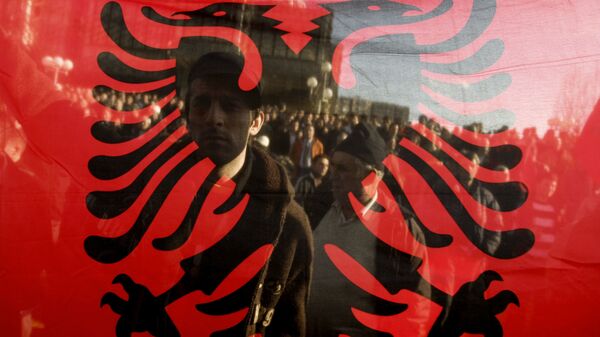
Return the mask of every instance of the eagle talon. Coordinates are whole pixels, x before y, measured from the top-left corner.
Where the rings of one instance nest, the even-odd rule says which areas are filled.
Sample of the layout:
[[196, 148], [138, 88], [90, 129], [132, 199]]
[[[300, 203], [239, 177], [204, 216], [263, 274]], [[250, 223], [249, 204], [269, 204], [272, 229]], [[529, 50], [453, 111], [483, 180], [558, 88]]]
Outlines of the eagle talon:
[[516, 294], [509, 290], [505, 290], [500, 292], [488, 300], [491, 309], [494, 314], [498, 314], [504, 311], [509, 304], [514, 304], [518, 307], [520, 306], [520, 302]]
[[484, 271], [478, 278], [477, 281], [482, 281], [484, 282], [486, 286], [485, 288], [487, 289], [491, 283], [491, 282], [496, 281], [503, 281], [503, 279], [500, 274], [495, 271], [491, 270], [486, 270], [488, 271]]
[[112, 284], [114, 284], [126, 282], [126, 280], [131, 281], [132, 281], [130, 277], [128, 275], [124, 274], [120, 274], [116, 276], [115, 276], [112, 282]]
[[136, 284], [135, 283], [128, 275], [124, 274], [119, 274], [113, 279], [112, 284], [120, 284], [124, 286], [125, 287], [133, 286]]
[[502, 281], [501, 275], [494, 271], [485, 271], [474, 281], [463, 284], [457, 292], [451, 299], [441, 312], [429, 334], [430, 337], [439, 336], [458, 337], [465, 333], [476, 334], [482, 334], [487, 337], [493, 337], [502, 336], [502, 327], [496, 315], [502, 313], [511, 303], [519, 306], [519, 301], [517, 295], [513, 292], [509, 290], [505, 290], [488, 299], [484, 298], [484, 293], [488, 288], [492, 281]]
[[152, 335], [158, 337], [179, 337], [179, 333], [175, 325], [166, 311], [165, 305], [144, 286], [136, 283], [127, 274], [120, 274], [115, 277], [112, 283], [122, 285], [125, 291], [129, 296], [128, 300], [124, 300], [113, 292], [108, 292], [101, 297], [100, 306], [108, 305], [112, 311], [121, 316], [118, 320], [116, 327], [116, 332], [117, 336], [130, 336], [134, 332], [142, 332], [147, 331]]

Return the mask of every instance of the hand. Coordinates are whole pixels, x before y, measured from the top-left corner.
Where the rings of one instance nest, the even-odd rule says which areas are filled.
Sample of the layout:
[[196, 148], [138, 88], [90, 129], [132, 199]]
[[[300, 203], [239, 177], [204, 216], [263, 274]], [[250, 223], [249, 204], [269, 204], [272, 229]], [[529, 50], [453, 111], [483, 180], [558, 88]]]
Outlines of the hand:
[[136, 283], [127, 274], [120, 274], [113, 279], [113, 284], [121, 284], [129, 296], [128, 302], [112, 292], [106, 293], [102, 298], [100, 303], [101, 307], [107, 304], [113, 311], [121, 316], [117, 322], [116, 331], [116, 337], [130, 337], [133, 332], [142, 332], [147, 331], [152, 335], [158, 337], [179, 337], [180, 335], [175, 325], [167, 313], [163, 303], [156, 297], [144, 286]]
[[484, 271], [474, 282], [468, 282], [461, 286], [457, 293], [451, 297], [447, 306], [442, 310], [429, 334], [430, 337], [439, 336], [449, 337], [460, 336], [464, 333], [477, 334], [482, 334], [486, 337], [499, 337], [503, 335], [502, 327], [496, 315], [503, 312], [511, 302], [519, 307], [519, 301], [516, 295], [511, 291], [505, 290], [488, 299], [484, 299], [484, 293], [488, 288], [492, 281], [502, 281], [501, 275], [494, 271]]

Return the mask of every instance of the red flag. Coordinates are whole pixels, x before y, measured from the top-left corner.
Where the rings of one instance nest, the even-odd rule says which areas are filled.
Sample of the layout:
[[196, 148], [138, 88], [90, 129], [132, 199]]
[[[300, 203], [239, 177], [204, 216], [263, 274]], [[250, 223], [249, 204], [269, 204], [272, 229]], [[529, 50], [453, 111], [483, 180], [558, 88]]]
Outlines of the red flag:
[[[600, 293], [594, 286], [599, 279], [596, 219], [600, 205], [595, 150], [599, 87], [593, 74], [599, 73], [597, 23], [600, 7], [595, 1], [527, 3], [516, 1], [346, 1], [342, 0], [198, 2], [117, 1], [101, 3], [26, 0], [1, 3], [0, 114], [0, 309], [5, 336], [105, 336], [115, 334], [121, 315], [101, 303], [109, 293], [126, 299], [129, 293], [118, 284], [142, 287], [156, 297], [172, 288], [187, 273], [182, 262], [218, 244], [239, 224], [250, 199], [247, 195], [224, 212], [222, 208], [237, 186], [227, 179], [199, 194], [215, 164], [190, 159], [199, 146], [189, 138], [182, 111], [186, 104], [187, 74], [193, 61], [208, 51], [236, 52], [245, 59], [238, 85], [246, 92], [261, 86], [264, 112], [299, 118], [299, 110], [313, 111], [315, 125], [327, 115], [366, 114], [382, 126], [384, 116], [398, 119], [399, 135], [386, 134], [395, 149], [383, 162], [387, 175], [376, 189], [381, 210], [361, 214], [361, 205], [351, 194], [363, 235], [391, 249], [396, 255], [378, 260], [383, 266], [399, 266], [402, 257], [420, 262], [411, 275], [441, 297], [385, 279], [386, 272], [370, 270], [353, 249], [362, 245], [358, 239], [348, 247], [333, 241], [317, 247], [341, 279], [364, 296], [399, 311], [389, 314], [361, 310], [362, 303], [347, 303], [346, 312], [354, 327], [401, 336], [502, 333], [507, 336], [595, 335], [600, 332], [592, 323]], [[245, 322], [253, 309], [249, 307], [213, 314], [198, 309], [240, 290], [256, 278], [271, 256], [273, 245], [258, 245], [226, 274], [211, 292], [193, 291], [164, 308], [163, 313], [182, 336], [210, 335]], [[459, 313], [483, 307], [494, 314], [463, 318]], [[290, 133], [278, 138], [271, 133], [271, 150], [290, 140]], [[439, 298], [469, 301], [465, 308], [448, 306]], [[188, 237], [175, 243], [176, 234], [189, 223]], [[452, 331], [444, 317], [459, 327]], [[471, 290], [485, 284], [480, 293]]]

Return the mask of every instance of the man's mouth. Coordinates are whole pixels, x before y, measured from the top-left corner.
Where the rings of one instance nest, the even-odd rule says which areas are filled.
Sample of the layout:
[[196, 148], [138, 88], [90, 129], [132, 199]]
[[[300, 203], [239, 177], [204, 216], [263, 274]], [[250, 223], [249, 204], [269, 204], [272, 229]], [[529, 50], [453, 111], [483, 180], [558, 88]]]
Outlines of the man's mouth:
[[210, 133], [203, 135], [200, 137], [200, 141], [203, 142], [228, 142], [229, 138], [225, 135], [220, 133]]

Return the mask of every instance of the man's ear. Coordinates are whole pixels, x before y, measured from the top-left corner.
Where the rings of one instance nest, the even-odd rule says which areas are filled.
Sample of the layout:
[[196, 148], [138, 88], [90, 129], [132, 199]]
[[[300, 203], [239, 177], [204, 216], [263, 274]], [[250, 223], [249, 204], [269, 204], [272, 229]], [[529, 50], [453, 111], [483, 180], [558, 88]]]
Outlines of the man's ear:
[[252, 121], [250, 126], [249, 133], [252, 136], [256, 136], [259, 132], [264, 122], [265, 118], [264, 112], [260, 109], [256, 114], [256, 115]]

